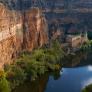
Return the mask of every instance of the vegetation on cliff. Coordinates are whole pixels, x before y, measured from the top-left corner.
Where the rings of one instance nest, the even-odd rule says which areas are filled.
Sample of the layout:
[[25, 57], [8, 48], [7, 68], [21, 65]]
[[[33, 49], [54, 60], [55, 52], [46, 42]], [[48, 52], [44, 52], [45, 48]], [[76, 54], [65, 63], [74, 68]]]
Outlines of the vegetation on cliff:
[[[10, 89], [14, 89], [15, 87], [20, 85], [21, 84], [26, 80], [28, 79], [31, 80], [29, 79], [33, 80], [38, 77], [45, 73], [46, 72], [50, 70], [51, 71], [57, 70], [61, 68], [61, 60], [64, 56], [64, 53], [60, 46], [59, 42], [57, 41], [53, 41], [50, 47], [48, 48], [43, 48], [35, 49], [34, 51], [30, 52], [25, 52], [21, 53], [21, 54], [18, 59], [16, 59], [14, 63], [10, 65], [5, 65], [4, 69], [4, 73], [1, 74], [6, 75], [1, 77], [3, 78], [0, 78], [1, 82], [0, 80], [0, 86], [1, 84], [0, 89], [1, 91], [0, 92], [10, 92]], [[2, 91], [5, 90], [5, 87], [7, 91]]]
[[86, 43], [81, 46], [81, 50], [83, 50], [84, 51], [90, 49], [88, 50], [92, 49], [92, 40], [88, 40]]
[[10, 92], [11, 91], [9, 82], [8, 81], [6, 78], [6, 73], [4, 71], [0, 71], [0, 92]]
[[27, 76], [31, 78], [32, 79], [36, 78], [36, 77], [41, 75], [45, 73], [46, 71], [51, 70], [56, 70], [60, 68], [61, 61], [61, 57], [62, 58], [64, 57], [64, 53], [60, 46], [60, 44], [56, 41], [54, 41], [51, 45], [51, 47], [49, 48], [44, 48], [36, 49], [31, 53], [26, 52], [22, 53], [20, 57], [16, 60], [16, 64], [14, 64], [18, 67], [19, 67], [26, 72]]

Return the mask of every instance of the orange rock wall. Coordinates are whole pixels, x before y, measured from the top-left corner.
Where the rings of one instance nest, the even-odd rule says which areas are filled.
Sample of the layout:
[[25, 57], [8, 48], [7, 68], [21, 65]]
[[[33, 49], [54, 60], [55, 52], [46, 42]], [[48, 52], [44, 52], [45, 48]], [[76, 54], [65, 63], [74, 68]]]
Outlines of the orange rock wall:
[[27, 46], [26, 47], [30, 50], [32, 50], [34, 48], [40, 47], [47, 43], [48, 41], [48, 36], [47, 32], [48, 28], [47, 25], [46, 20], [39, 9], [37, 8], [33, 8], [33, 9], [26, 11], [25, 14], [26, 14], [25, 17], [26, 33], [26, 38]]
[[38, 8], [34, 8], [24, 11], [24, 14], [19, 11], [15, 10], [9, 10], [7, 7], [0, 3], [0, 68], [2, 68], [4, 64], [12, 62], [18, 55], [23, 49], [30, 51], [32, 51], [32, 49], [40, 47], [44, 45], [45, 44], [47, 44], [48, 40], [47, 25], [45, 17], [43, 16], [41, 12]]

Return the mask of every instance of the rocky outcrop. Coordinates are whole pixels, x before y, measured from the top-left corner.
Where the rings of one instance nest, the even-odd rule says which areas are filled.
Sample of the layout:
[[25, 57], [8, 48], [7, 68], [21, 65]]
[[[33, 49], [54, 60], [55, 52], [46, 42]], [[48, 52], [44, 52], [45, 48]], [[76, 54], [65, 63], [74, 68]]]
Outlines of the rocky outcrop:
[[32, 51], [32, 49], [40, 47], [47, 43], [48, 39], [47, 30], [47, 25], [46, 20], [42, 13], [41, 12], [38, 8], [32, 8], [23, 12], [15, 10], [9, 10], [6, 6], [1, 3], [0, 4], [0, 69], [4, 64], [9, 63], [11, 63], [16, 56], [24, 49], [25, 50]]
[[26, 30], [25, 35], [27, 37], [23, 38], [26, 39], [26, 42], [23, 43], [27, 43], [25, 44], [27, 49], [30, 50], [32, 50], [34, 48], [41, 47], [48, 42], [48, 37], [47, 32], [48, 28], [46, 20], [41, 11], [42, 10], [40, 10], [38, 8], [34, 8], [27, 10], [25, 13], [24, 19], [25, 23], [24, 21]]

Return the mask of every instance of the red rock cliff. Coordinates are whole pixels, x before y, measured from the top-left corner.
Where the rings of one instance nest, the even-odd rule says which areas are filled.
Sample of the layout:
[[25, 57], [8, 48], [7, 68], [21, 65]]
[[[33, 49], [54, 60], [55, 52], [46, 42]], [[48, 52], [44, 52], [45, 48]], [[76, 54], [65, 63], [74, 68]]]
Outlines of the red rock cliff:
[[25, 29], [27, 29], [23, 31], [25, 31], [25, 36], [27, 36], [23, 39], [26, 39], [26, 42], [23, 43], [26, 43], [26, 47], [28, 50], [32, 50], [34, 48], [40, 47], [47, 43], [48, 41], [47, 29], [47, 25], [45, 17], [43, 16], [41, 11], [37, 8], [33, 8], [31, 9], [30, 9], [26, 11], [25, 12], [24, 20], [25, 22], [24, 21], [25, 25]]
[[[45, 17], [42, 15], [41, 11], [37, 8], [33, 8], [28, 10], [24, 12], [24, 14], [21, 13], [21, 12], [13, 10], [9, 10], [7, 7], [0, 3], [0, 69], [4, 64], [9, 63], [15, 58], [18, 54], [20, 52], [24, 49], [31, 51], [34, 48], [40, 47], [47, 43], [48, 39], [47, 30], [47, 26]], [[24, 47], [23, 49], [21, 48]]]

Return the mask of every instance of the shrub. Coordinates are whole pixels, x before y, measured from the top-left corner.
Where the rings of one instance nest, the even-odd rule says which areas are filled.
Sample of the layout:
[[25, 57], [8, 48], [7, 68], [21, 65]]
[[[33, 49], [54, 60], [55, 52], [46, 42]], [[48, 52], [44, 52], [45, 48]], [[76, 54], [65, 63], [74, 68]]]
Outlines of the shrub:
[[11, 81], [10, 82], [11, 88], [14, 88], [20, 84], [23, 83], [26, 78], [26, 74], [25, 74], [24, 70], [19, 67], [15, 65], [12, 65], [11, 68], [7, 73], [7, 80]]
[[36, 49], [38, 50], [34, 50], [31, 57], [32, 59], [36, 59], [38, 61], [44, 61], [45, 54], [44, 53], [44, 49]]
[[0, 92], [11, 92], [10, 87], [10, 85], [6, 78], [6, 75], [4, 71], [0, 71]]
[[9, 83], [6, 79], [7, 78], [2, 77], [4, 78], [0, 78], [0, 92], [11, 92], [10, 88]]
[[32, 60], [30, 61], [32, 62], [28, 62], [28, 64], [26, 68], [26, 71], [29, 76], [36, 78], [38, 74], [39, 75], [44, 74], [44, 73], [46, 70], [45, 64], [37, 61], [34, 59]]
[[90, 40], [81, 46], [81, 50], [85, 51], [86, 50], [92, 50], [92, 40]]

